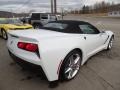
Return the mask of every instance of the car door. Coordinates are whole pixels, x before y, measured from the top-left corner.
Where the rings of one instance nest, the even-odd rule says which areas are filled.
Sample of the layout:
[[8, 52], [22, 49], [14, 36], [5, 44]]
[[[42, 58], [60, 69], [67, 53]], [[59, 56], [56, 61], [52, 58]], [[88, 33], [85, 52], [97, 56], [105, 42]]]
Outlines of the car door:
[[83, 25], [79, 25], [79, 29], [80, 28], [85, 40], [84, 44], [85, 42], [85, 45], [86, 49], [85, 47], [86, 53], [86, 55], [89, 57], [96, 53], [97, 52], [103, 47], [101, 47], [103, 44], [103, 39], [101, 37], [101, 32], [100, 34], [99, 30], [96, 30], [98, 29], [93, 26], [89, 24], [81, 24]]

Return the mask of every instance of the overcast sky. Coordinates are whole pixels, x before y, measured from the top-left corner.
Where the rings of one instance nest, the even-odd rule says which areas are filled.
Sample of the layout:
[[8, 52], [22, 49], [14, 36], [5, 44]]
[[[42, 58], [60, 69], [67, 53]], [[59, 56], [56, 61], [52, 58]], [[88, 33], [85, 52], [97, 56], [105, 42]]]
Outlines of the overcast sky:
[[[5, 11], [21, 12], [27, 12], [31, 10], [42, 11], [50, 11], [50, 0], [0, 0], [0, 10]], [[91, 5], [97, 2], [103, 1], [103, 0], [57, 0], [58, 8], [58, 10], [62, 9], [60, 8], [71, 9], [81, 8], [84, 4], [89, 5]], [[120, 2], [120, 0], [105, 0], [104, 1], [108, 1], [110, 2], [114, 1], [116, 3]]]

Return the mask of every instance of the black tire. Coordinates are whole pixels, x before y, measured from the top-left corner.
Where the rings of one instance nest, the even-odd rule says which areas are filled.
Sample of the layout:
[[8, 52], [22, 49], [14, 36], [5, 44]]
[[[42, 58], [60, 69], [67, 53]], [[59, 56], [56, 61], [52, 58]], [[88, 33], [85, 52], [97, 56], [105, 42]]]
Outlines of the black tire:
[[34, 23], [33, 25], [34, 29], [40, 29], [42, 26], [42, 24], [38, 23]]
[[111, 50], [111, 49], [113, 45], [114, 36], [112, 36], [110, 40], [108, 45], [107, 50]]
[[7, 32], [3, 29], [1, 30], [2, 38], [6, 40], [8, 39], [8, 37]]
[[2, 37], [2, 30], [0, 28], [0, 37]]
[[[80, 52], [78, 50], [74, 50], [68, 54], [65, 59], [62, 65], [61, 66], [60, 72], [59, 75], [59, 80], [64, 81], [68, 81], [74, 79], [72, 78], [76, 78], [75, 77], [78, 73], [80, 69], [81, 63], [81, 56], [82, 56]], [[67, 77], [67, 73], [65, 73], [66, 71], [66, 67], [67, 69], [70, 61], [70, 57], [74, 56], [72, 55], [79, 55], [80, 58], [78, 63], [79, 67], [78, 71], [77, 72], [73, 77], [69, 78]]]

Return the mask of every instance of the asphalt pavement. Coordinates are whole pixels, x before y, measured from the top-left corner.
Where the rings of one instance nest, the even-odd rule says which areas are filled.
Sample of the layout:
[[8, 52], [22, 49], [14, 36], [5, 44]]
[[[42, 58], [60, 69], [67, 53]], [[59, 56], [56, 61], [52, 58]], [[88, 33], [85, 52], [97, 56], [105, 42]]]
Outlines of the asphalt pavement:
[[[103, 30], [110, 30], [114, 32], [115, 34], [115, 39], [113, 48], [109, 51], [103, 51], [95, 55], [89, 59], [87, 63], [83, 66], [82, 66], [80, 71], [76, 78], [70, 81], [64, 82], [60, 82], [58, 87], [54, 88], [54, 90], [120, 90], [120, 18], [116, 18], [98, 17], [93, 17], [69, 16], [65, 16], [64, 19], [70, 20], [68, 19], [76, 20], [80, 20], [89, 22], [97, 27], [98, 29]], [[0, 38], [0, 90], [50, 90], [52, 89], [48, 87], [48, 81], [42, 78], [38, 74], [30, 72], [23, 70], [17, 65], [16, 65], [10, 57], [7, 50], [6, 45], [6, 41]]]

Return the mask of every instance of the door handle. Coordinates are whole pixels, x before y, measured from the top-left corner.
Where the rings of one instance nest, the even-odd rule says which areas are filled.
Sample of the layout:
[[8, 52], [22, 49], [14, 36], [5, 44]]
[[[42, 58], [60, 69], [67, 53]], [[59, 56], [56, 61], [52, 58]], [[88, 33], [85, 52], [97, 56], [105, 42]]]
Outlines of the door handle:
[[83, 38], [86, 40], [86, 37]]

